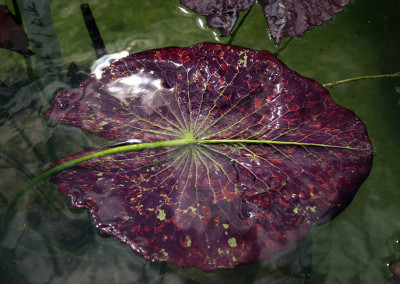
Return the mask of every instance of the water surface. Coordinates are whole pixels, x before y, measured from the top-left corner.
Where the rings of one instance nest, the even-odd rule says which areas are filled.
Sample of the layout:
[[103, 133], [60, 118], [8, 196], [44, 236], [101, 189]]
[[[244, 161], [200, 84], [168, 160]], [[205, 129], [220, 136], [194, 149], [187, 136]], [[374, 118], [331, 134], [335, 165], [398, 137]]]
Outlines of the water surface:
[[[215, 282], [224, 280], [228, 283], [244, 281], [263, 282], [290, 281], [285, 275], [290, 268], [272, 272], [264, 268], [271, 263], [260, 263], [208, 274], [192, 269], [183, 270], [171, 265], [153, 263], [145, 260], [116, 239], [100, 235], [93, 226], [86, 211], [71, 207], [68, 198], [58, 194], [55, 186], [46, 181], [31, 189], [18, 203], [8, 231], [0, 234], [0, 282], [9, 283], [136, 283], [153, 283]], [[296, 257], [304, 253], [312, 263], [299, 276], [299, 280], [314, 283], [391, 283], [389, 264], [400, 258], [400, 248], [398, 244], [400, 237], [400, 149], [400, 95], [394, 88], [400, 85], [400, 79], [379, 79], [362, 81], [336, 86], [329, 91], [336, 102], [354, 111], [365, 123], [375, 150], [374, 164], [370, 176], [360, 189], [354, 200], [346, 210], [330, 223], [313, 229], [310, 236]], [[75, 87], [89, 70], [96, 57], [80, 11], [80, 2], [59, 0], [48, 2], [51, 13], [50, 32], [58, 37], [43, 42], [47, 47], [41, 50], [57, 57], [50, 62], [39, 53], [28, 60], [8, 50], [0, 50], [0, 80], [10, 87], [1, 89], [0, 154], [1, 177], [0, 182], [0, 215], [4, 213], [6, 205], [16, 191], [33, 177], [43, 172], [52, 161], [82, 150], [103, 146], [108, 142], [84, 132], [52, 122], [40, 117], [58, 91]], [[279, 55], [280, 59], [303, 76], [311, 77], [322, 83], [363, 75], [394, 73], [400, 70], [399, 39], [400, 29], [398, 14], [400, 4], [398, 0], [376, 1], [355, 1], [331, 21], [309, 30], [303, 38], [293, 39]], [[181, 7], [178, 0], [122, 1], [115, 3], [95, 0], [89, 2], [109, 54], [125, 50], [132, 52], [168, 46], [190, 46], [203, 41], [226, 43], [230, 38], [220, 38], [218, 31], [204, 27], [205, 19]], [[256, 4], [232, 43], [255, 49], [267, 49], [275, 52], [279, 49], [268, 37], [266, 24], [260, 8]], [[79, 72], [72, 72], [71, 63], [75, 64]], [[44, 1], [35, 1], [39, 10], [39, 3]]]

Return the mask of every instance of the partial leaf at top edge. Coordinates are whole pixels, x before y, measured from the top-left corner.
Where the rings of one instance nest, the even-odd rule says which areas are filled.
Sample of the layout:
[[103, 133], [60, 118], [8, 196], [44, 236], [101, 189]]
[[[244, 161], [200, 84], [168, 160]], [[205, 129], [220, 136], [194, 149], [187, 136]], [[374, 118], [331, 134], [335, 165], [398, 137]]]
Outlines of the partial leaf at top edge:
[[[301, 37], [309, 27], [322, 25], [325, 21], [329, 20], [337, 13], [343, 10], [345, 6], [349, 4], [351, 0], [262, 0], [258, 0], [269, 27], [270, 34], [276, 44], [279, 44], [284, 37]], [[221, 31], [221, 36], [228, 36], [232, 31], [239, 16], [239, 11], [248, 10], [256, 2], [253, 0], [230, 0], [226, 1], [212, 0], [181, 0], [181, 4], [198, 13], [207, 17], [207, 26], [214, 28], [219, 28]]]
[[[207, 271], [266, 259], [307, 236], [311, 226], [325, 223], [341, 212], [350, 202], [370, 171], [373, 151], [364, 124], [353, 112], [337, 105], [321, 85], [292, 71], [267, 51], [257, 51], [234, 46], [208, 43], [202, 43], [190, 48], [173, 47], [136, 53], [113, 63], [98, 80], [93, 74], [78, 88], [58, 94], [51, 108], [44, 116], [78, 127], [117, 142], [132, 140], [143, 143], [184, 139], [197, 142], [182, 146], [154, 148], [137, 152], [127, 152], [105, 156], [88, 161], [53, 176], [52, 181], [58, 185], [61, 193], [72, 197], [73, 205], [89, 209], [96, 226], [103, 232], [112, 235], [129, 244], [133, 250], [152, 260], [172, 262], [182, 267], [195, 266]], [[97, 151], [93, 150], [62, 159], [57, 164]]]
[[299, 37], [303, 35], [309, 27], [318, 26], [322, 25], [325, 21], [329, 20], [337, 13], [342, 11], [346, 5], [350, 4], [350, 0], [300, 0], [281, 0], [277, 1], [265, 0], [258, 0], [261, 6], [266, 20], [268, 24], [271, 36], [278, 45], [284, 37]]
[[239, 17], [239, 11], [249, 10], [256, 0], [241, 0], [243, 1], [235, 0], [222, 1], [210, 0], [181, 0], [181, 4], [187, 7], [193, 11], [202, 15], [207, 16], [207, 26], [214, 28], [219, 28], [221, 31], [221, 36], [225, 37], [229, 35], [232, 31]]

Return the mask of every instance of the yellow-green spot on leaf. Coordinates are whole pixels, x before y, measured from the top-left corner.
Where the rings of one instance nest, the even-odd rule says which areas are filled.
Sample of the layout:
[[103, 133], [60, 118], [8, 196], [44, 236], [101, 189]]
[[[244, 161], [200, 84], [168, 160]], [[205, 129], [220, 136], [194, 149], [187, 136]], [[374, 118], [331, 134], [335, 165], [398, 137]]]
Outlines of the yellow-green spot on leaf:
[[299, 207], [298, 209], [297, 207], [293, 209], [293, 212], [296, 214], [300, 213], [299, 212]]
[[238, 65], [245, 68], [247, 67], [247, 61], [248, 57], [246, 53], [244, 52], [243, 51], [244, 56], [242, 60], [241, 58], [238, 62]]
[[190, 247], [191, 245], [191, 240], [189, 236], [186, 236], [186, 247]]
[[306, 209], [307, 211], [316, 212], [316, 206], [306, 206]]
[[226, 230], [227, 229], [229, 228], [229, 224], [223, 224], [223, 226]]
[[151, 212], [155, 210], [154, 208], [147, 208], [147, 210]]
[[232, 247], [237, 247], [237, 245], [236, 238], [233, 237], [229, 239], [228, 242], [229, 246]]
[[285, 9], [285, 7], [283, 3], [280, 3], [278, 4], [280, 8]]
[[160, 252], [164, 255], [160, 257], [160, 260], [164, 260], [164, 261], [168, 260], [169, 255], [168, 252], [167, 252], [163, 249], [160, 250]]
[[[164, 211], [165, 210], [159, 209], [158, 212], [157, 218], [161, 221], [165, 220], [166, 215]], [[192, 241], [190, 240], [189, 240], [190, 242]], [[189, 245], [190, 247], [190, 244]]]

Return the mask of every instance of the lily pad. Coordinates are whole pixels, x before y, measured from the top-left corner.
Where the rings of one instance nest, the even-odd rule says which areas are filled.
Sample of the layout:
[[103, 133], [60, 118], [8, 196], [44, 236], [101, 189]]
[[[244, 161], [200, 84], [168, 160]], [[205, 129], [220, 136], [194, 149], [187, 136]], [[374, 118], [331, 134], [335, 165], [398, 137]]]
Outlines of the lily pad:
[[[104, 156], [87, 161], [54, 175], [51, 180], [58, 185], [60, 193], [71, 196], [73, 206], [88, 208], [97, 228], [102, 232], [116, 237], [149, 260], [172, 262], [182, 267], [194, 266], [207, 271], [268, 259], [278, 252], [305, 238], [312, 226], [326, 223], [342, 211], [350, 203], [359, 187], [367, 177], [371, 168], [373, 151], [364, 124], [353, 112], [336, 104], [326, 89], [313, 80], [301, 76], [288, 68], [268, 51], [259, 51], [221, 44], [202, 43], [190, 48], [173, 47], [136, 53], [114, 62], [104, 70], [99, 79], [93, 74], [77, 88], [58, 94], [51, 107], [43, 116], [89, 131], [118, 143], [137, 143], [150, 146], [140, 151], [131, 151]], [[98, 151], [92, 150], [75, 154], [58, 161], [53, 166]]]
[[[326, 21], [331, 19], [333, 15], [343, 10], [345, 6], [349, 4], [351, 0], [321, 0], [317, 1], [313, 0], [258, 0], [263, 12], [266, 20], [269, 26], [270, 33], [275, 43], [279, 44], [284, 37], [297, 37], [302, 36], [309, 27], [321, 25]], [[221, 31], [221, 36], [228, 36], [232, 31], [239, 16], [238, 12], [250, 9], [256, 0], [230, 0], [226, 1], [214, 0], [181, 0], [181, 3], [193, 11], [202, 15], [207, 16], [207, 25], [212, 28], [219, 28]]]

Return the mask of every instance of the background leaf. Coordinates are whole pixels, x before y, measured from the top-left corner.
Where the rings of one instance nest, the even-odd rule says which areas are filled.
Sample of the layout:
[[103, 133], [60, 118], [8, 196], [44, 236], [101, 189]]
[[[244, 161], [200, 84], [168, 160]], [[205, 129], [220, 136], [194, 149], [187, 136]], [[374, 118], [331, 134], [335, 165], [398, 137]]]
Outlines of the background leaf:
[[[350, 3], [350, 0], [321, 0], [317, 1], [313, 0], [260, 0], [259, 2], [269, 27], [270, 34], [276, 44], [279, 44], [284, 37], [301, 37], [309, 27], [322, 25], [326, 21], [331, 19], [333, 15], [343, 10], [344, 7]], [[239, 11], [249, 10], [255, 2], [254, 0], [230, 0], [226, 1], [212, 0], [181, 0], [181, 3], [190, 9], [198, 13], [207, 17], [207, 26], [214, 28], [219, 28], [223, 37], [228, 36], [232, 31], [239, 17]]]
[[29, 40], [26, 34], [16, 22], [14, 17], [5, 5], [0, 5], [0, 47], [12, 50], [26, 56], [30, 56], [34, 54], [29, 48]]
[[349, 4], [351, 0], [321, 0], [317, 1], [313, 0], [282, 0], [278, 1], [260, 0], [260, 4], [262, 8], [265, 18], [268, 23], [269, 29], [271, 36], [278, 45], [284, 37], [298, 37], [303, 35], [308, 28], [321, 25], [326, 21], [331, 19], [335, 14], [343, 10], [345, 6]]

